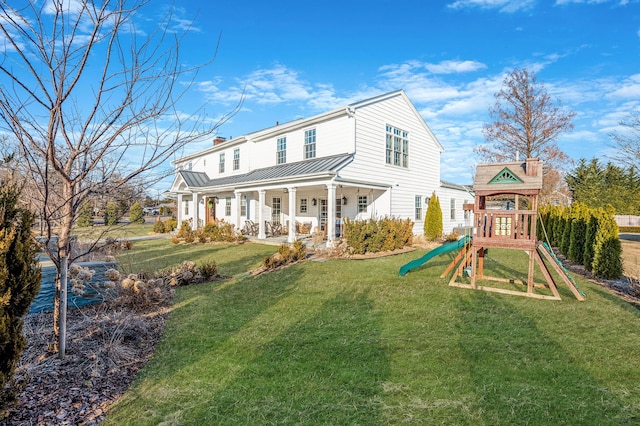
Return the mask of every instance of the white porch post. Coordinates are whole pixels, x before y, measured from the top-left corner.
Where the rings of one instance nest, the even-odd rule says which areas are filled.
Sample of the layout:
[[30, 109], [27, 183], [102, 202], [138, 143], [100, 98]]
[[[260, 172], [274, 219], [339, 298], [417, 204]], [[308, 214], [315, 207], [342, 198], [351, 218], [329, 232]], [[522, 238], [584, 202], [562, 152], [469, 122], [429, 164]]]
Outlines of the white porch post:
[[177, 227], [180, 228], [183, 220], [183, 207], [184, 209], [183, 202], [183, 198], [182, 194], [179, 193], [177, 197], [177, 210], [176, 208]]
[[258, 221], [259, 227], [258, 239], [265, 239], [266, 235], [265, 222], [263, 218], [263, 212], [265, 204], [265, 200], [266, 190], [259, 190], [258, 210], [256, 216]]
[[335, 221], [336, 205], [335, 207], [336, 199], [336, 185], [333, 183], [325, 185], [327, 186], [327, 205], [328, 209], [327, 214], [327, 246], [332, 248], [335, 235]]
[[192, 229], [195, 230], [199, 228], [199, 193], [193, 193], [193, 222]]
[[234, 191], [235, 199], [235, 216], [236, 228], [241, 229], [242, 229], [241, 222], [241, 201], [242, 193], [239, 191]]
[[288, 187], [289, 199], [289, 223], [288, 242], [292, 244], [295, 240], [296, 224], [296, 187]]

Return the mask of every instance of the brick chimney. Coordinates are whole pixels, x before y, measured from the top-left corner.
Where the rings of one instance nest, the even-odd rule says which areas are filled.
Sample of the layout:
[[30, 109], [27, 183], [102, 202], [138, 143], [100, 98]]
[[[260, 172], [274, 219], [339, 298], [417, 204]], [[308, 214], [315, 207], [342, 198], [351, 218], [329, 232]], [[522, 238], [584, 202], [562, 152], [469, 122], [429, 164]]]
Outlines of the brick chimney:
[[214, 146], [218, 145], [226, 141], [226, 138], [219, 136], [218, 136], [214, 138], [213, 142]]
[[542, 172], [542, 162], [537, 158], [527, 158], [526, 160], [525, 173], [528, 176], [536, 176]]

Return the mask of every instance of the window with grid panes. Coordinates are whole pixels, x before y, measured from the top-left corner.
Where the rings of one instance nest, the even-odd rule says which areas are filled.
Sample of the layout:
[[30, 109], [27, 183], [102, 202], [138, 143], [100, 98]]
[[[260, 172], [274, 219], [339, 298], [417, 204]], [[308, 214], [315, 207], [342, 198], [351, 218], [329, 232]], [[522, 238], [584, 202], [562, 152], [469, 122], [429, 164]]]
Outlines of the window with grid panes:
[[240, 204], [241, 216], [246, 216], [247, 214], [247, 197], [246, 195], [242, 195], [241, 197]]
[[231, 216], [231, 197], [226, 197], [225, 202], [225, 216]]
[[219, 158], [219, 173], [224, 173], [225, 169], [225, 153], [220, 153]]
[[311, 129], [306, 131], [305, 130], [304, 149], [305, 149], [304, 156], [305, 159], [316, 158], [316, 129]]
[[273, 197], [272, 200], [272, 222], [275, 224], [280, 224], [281, 206], [281, 198], [277, 197]]
[[234, 149], [233, 168], [233, 170], [238, 170], [240, 167], [240, 148], [235, 148], [237, 149]]
[[423, 220], [422, 213], [422, 198], [420, 195], [416, 195], [414, 203], [415, 207], [415, 220]]
[[282, 137], [277, 139], [277, 164], [282, 164], [286, 163], [286, 137]]
[[386, 142], [385, 140], [386, 149], [385, 160], [387, 164], [408, 168], [409, 158], [409, 149], [408, 132], [394, 127], [390, 125], [386, 125]]
[[368, 198], [366, 195], [365, 195], [358, 196], [358, 213], [365, 213], [367, 212]]

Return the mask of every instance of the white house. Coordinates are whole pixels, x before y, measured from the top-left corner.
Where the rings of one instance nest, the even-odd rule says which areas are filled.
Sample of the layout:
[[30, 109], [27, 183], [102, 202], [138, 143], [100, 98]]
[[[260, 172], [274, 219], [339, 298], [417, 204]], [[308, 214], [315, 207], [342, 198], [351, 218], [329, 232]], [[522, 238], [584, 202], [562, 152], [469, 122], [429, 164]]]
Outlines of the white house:
[[444, 232], [449, 233], [456, 227], [465, 225], [462, 203], [474, 201], [472, 195], [459, 185], [440, 183], [440, 157], [443, 147], [403, 91], [399, 90], [355, 103], [315, 116], [286, 123], [228, 140], [216, 138], [212, 147], [175, 161], [176, 175], [170, 191], [177, 199], [177, 223], [188, 220], [198, 227], [220, 218], [242, 229], [252, 223], [259, 239], [267, 238], [272, 227], [282, 227], [290, 242], [295, 242], [297, 229], [323, 230], [329, 245], [340, 235], [342, 218], [364, 219], [385, 217], [409, 218], [414, 221], [414, 234], [422, 234], [428, 199], [434, 191], [439, 197], [443, 213]]

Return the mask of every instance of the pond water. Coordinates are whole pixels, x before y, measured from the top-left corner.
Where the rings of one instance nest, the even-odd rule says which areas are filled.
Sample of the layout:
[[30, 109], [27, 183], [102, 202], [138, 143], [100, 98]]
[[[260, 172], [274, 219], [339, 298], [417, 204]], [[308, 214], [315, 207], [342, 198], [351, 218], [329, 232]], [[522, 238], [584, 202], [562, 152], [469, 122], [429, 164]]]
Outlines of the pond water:
[[[68, 284], [67, 295], [67, 304], [69, 308], [101, 303], [107, 298], [113, 295], [106, 289], [102, 288], [102, 283], [107, 280], [104, 275], [105, 271], [111, 268], [117, 269], [117, 264], [114, 262], [81, 262], [76, 265], [88, 268], [95, 271], [92, 279], [89, 283], [85, 283], [85, 294], [81, 296], [77, 296], [72, 293], [70, 283]], [[42, 267], [42, 278], [40, 290], [33, 302], [30, 308], [30, 313], [34, 313], [53, 310], [53, 302], [55, 294], [55, 286], [56, 268], [50, 264]]]

